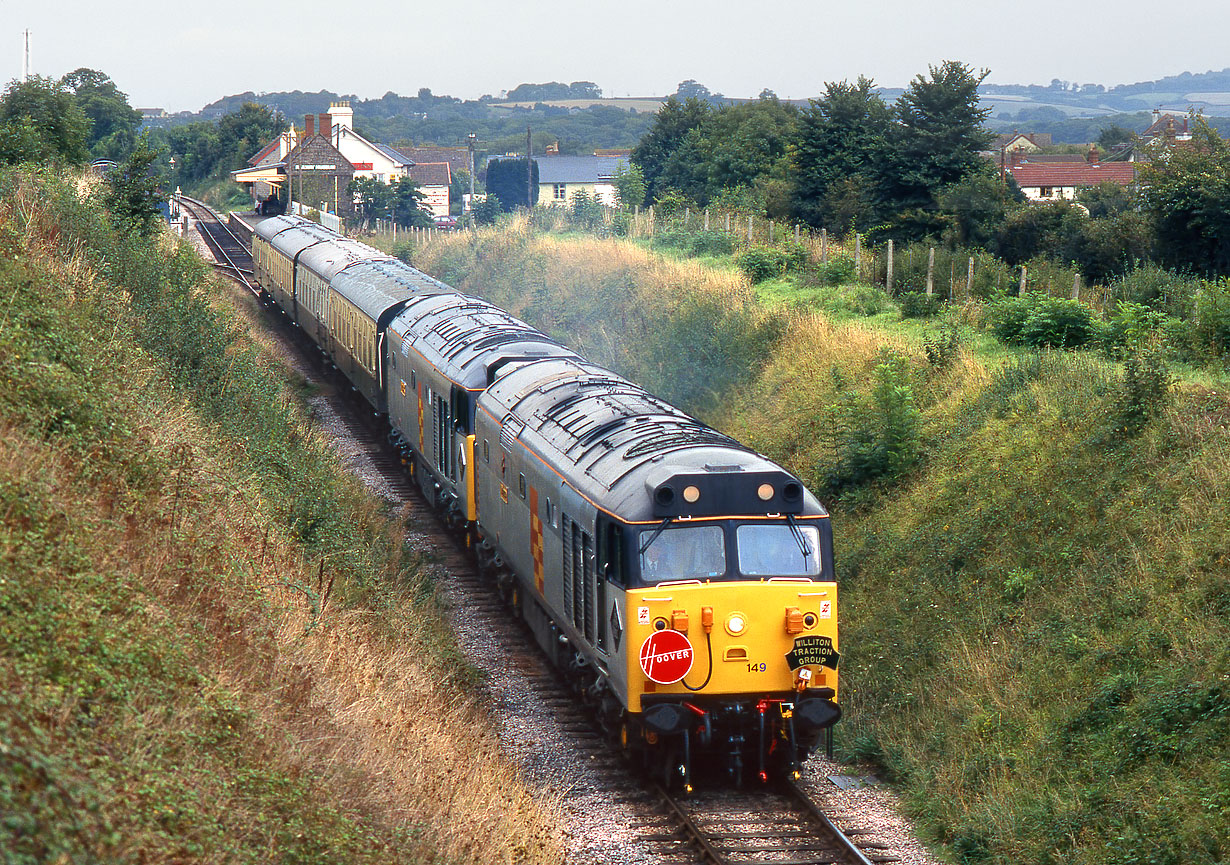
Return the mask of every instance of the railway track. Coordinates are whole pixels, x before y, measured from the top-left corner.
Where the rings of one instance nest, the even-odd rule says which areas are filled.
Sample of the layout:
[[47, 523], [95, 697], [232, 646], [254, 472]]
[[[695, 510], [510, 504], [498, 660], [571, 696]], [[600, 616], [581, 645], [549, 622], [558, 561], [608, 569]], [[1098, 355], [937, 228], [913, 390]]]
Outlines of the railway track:
[[249, 250], [243, 241], [233, 233], [218, 214], [208, 205], [177, 192], [171, 199], [193, 219], [202, 238], [214, 256], [213, 266], [258, 296], [259, 292], [252, 283], [252, 262]]
[[[340, 433], [339, 448], [348, 462], [379, 474], [384, 494], [402, 508], [407, 522], [430, 536], [437, 563], [447, 575], [447, 589], [472, 625], [507, 648], [506, 663], [516, 669], [529, 692], [525, 698], [549, 709], [554, 724], [564, 735], [574, 759], [584, 766], [589, 782], [600, 789], [605, 799], [622, 810], [639, 855], [636, 862], [654, 861], [674, 865], [880, 865], [898, 860], [865, 829], [842, 829], [797, 785], [704, 791], [682, 797], [648, 778], [623, 758], [614, 736], [602, 731], [581, 698], [560, 677], [537, 648], [520, 619], [510, 615], [494, 584], [479, 572], [474, 557], [428, 503], [385, 438], [387, 431], [352, 397], [350, 385], [333, 372], [317, 348], [281, 316], [276, 316], [287, 349], [296, 353], [295, 364], [326, 391], [325, 406], [313, 410], [337, 415], [328, 424]], [[180, 196], [181, 205], [191, 212], [212, 254], [223, 257], [221, 270], [255, 295], [260, 293], [243, 275], [246, 250], [221, 252], [224, 236], [243, 246], [206, 204]]]

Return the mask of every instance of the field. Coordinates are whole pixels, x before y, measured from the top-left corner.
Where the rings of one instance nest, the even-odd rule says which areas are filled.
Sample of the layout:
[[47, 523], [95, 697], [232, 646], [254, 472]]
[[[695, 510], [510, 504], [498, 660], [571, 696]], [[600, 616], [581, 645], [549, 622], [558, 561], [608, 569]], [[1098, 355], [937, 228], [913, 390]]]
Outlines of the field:
[[410, 252], [415, 264], [460, 289], [480, 293], [787, 465], [817, 490], [832, 509], [843, 598], [843, 673], [847, 712], [837, 742], [848, 758], [871, 760], [902, 789], [927, 837], [967, 863], [1216, 863], [1230, 855], [1230, 568], [1230, 517], [1223, 505], [1230, 493], [1230, 393], [1219, 367], [1165, 367], [1133, 355], [1125, 363], [1094, 351], [1014, 349], [991, 337], [978, 303], [956, 307], [937, 319], [903, 322], [898, 301], [867, 285], [824, 285], [814, 261], [796, 278], [750, 286], [722, 255], [700, 262], [616, 238], [543, 234], [522, 218], [493, 229], [441, 238]]
[[561, 856], [553, 805], [533, 798], [498, 749], [473, 672], [461, 661], [441, 614], [423, 554], [405, 544], [399, 520], [349, 476], [308, 420], [303, 382], [288, 382], [281, 363], [227, 286], [214, 280], [191, 248], [163, 237], [147, 243], [116, 232], [89, 197], [60, 177], [0, 172], [0, 430], [0, 859], [7, 863], [558, 862]]

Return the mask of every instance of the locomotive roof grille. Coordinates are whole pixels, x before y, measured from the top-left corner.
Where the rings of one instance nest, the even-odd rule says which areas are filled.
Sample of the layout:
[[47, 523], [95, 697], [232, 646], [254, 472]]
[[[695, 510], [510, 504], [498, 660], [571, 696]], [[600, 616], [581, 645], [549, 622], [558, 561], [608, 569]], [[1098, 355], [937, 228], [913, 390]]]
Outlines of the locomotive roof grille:
[[708, 445], [730, 447], [747, 452], [751, 451], [733, 439], [712, 429], [699, 424], [691, 429], [687, 427], [650, 436], [628, 448], [624, 455], [626, 460], [653, 453], [677, 449], [683, 447]]

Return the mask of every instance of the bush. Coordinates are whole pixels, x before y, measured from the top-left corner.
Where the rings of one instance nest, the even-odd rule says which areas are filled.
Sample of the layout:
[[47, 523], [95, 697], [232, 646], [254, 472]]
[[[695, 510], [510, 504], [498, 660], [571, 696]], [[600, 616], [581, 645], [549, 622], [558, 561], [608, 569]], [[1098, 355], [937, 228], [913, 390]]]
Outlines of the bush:
[[1007, 298], [990, 304], [987, 309], [987, 320], [996, 335], [1007, 344], [1037, 347], [1076, 347], [1084, 344], [1092, 338], [1096, 330], [1092, 309], [1079, 301], [1035, 294], [1014, 298]]
[[1110, 358], [1121, 358], [1127, 352], [1157, 338], [1165, 318], [1164, 314], [1143, 304], [1121, 301], [1117, 306], [1113, 315], [1104, 322], [1095, 324], [1096, 341], [1104, 353]]
[[938, 369], [947, 368], [958, 358], [960, 346], [960, 335], [956, 324], [949, 322], [942, 325], [938, 331], [925, 334], [923, 340], [923, 348], [931, 365]]
[[783, 275], [787, 269], [788, 261], [786, 254], [777, 248], [761, 244], [755, 244], [742, 252], [736, 257], [737, 265], [744, 274], [754, 284]]
[[1224, 278], [1214, 282], [1205, 282], [1196, 295], [1192, 331], [1196, 344], [1205, 346], [1217, 354], [1222, 355], [1230, 353], [1230, 281]]
[[884, 348], [874, 372], [875, 383], [869, 400], [845, 387], [841, 380], [836, 381], [841, 399], [830, 409], [836, 420], [838, 460], [828, 479], [829, 488], [858, 485], [877, 478], [897, 478], [921, 460], [921, 412], [915, 407], [907, 359]]
[[690, 254], [694, 256], [731, 254], [734, 248], [734, 243], [731, 236], [719, 231], [700, 231], [693, 234], [689, 245]]
[[901, 294], [898, 299], [903, 318], [925, 318], [935, 316], [942, 307], [945, 301], [937, 295], [928, 295], [923, 291], [912, 291]]
[[1150, 264], [1133, 270], [1109, 285], [1111, 296], [1118, 300], [1147, 305], [1164, 311], [1173, 316], [1185, 318], [1191, 314], [1192, 303], [1201, 284], [1201, 280], [1180, 275]]
[[1141, 432], [1150, 420], [1161, 412], [1168, 400], [1171, 382], [1169, 373], [1159, 352], [1153, 349], [1145, 349], [1129, 355], [1124, 364], [1124, 373], [1115, 398], [1115, 417], [1114, 436], [1120, 439], [1132, 438]]
[[1094, 332], [1094, 317], [1091, 308], [1076, 299], [1040, 297], [1020, 331], [1019, 338], [1023, 344], [1035, 347], [1077, 347], [1089, 341]]
[[834, 286], [855, 282], [856, 277], [854, 260], [843, 256], [835, 256], [817, 266], [817, 274], [821, 283], [825, 285]]

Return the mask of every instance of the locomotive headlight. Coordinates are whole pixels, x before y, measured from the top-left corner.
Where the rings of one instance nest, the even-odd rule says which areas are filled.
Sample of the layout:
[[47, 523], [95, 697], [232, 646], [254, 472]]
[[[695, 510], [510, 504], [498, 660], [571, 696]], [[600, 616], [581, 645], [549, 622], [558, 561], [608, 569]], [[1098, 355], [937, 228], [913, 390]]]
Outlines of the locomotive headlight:
[[775, 492], [773, 486], [767, 483], [759, 485], [757, 492], [758, 497], [763, 501], [768, 502], [774, 497]]
[[743, 634], [746, 629], [746, 621], [744, 615], [738, 612], [735, 612], [728, 615], [725, 622], [725, 627], [728, 633], [733, 636], [739, 636]]

